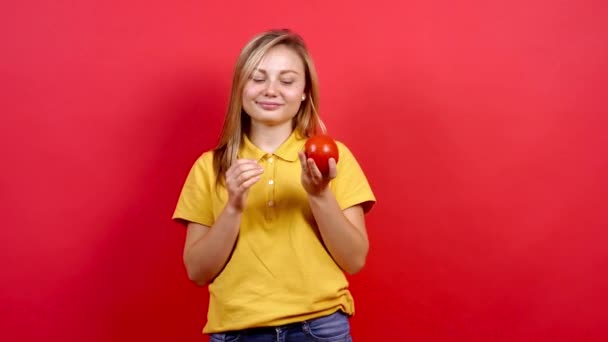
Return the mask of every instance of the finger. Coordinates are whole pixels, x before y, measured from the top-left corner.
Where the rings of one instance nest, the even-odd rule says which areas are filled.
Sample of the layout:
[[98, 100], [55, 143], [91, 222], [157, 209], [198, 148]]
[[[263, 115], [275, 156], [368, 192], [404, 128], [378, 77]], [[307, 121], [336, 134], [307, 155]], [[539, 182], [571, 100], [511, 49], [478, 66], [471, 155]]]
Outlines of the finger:
[[308, 158], [308, 167], [310, 175], [316, 180], [320, 180], [322, 177], [322, 175], [316, 164], [313, 159]]
[[247, 190], [257, 182], [260, 180], [261, 176], [254, 176], [241, 184], [240, 187], [243, 191], [245, 191]]
[[249, 162], [240, 162], [241, 165], [233, 165], [226, 174], [226, 185], [228, 189], [232, 189], [232, 191], [238, 191], [238, 190], [242, 183], [248, 180], [252, 177], [261, 175], [264, 171], [262, 167], [256, 162], [253, 163]]
[[299, 156], [302, 169], [302, 173], [306, 175], [308, 177], [312, 177], [312, 170], [309, 165], [309, 161], [313, 159], [307, 159], [305, 153], [301, 152], [300, 151]]
[[235, 162], [229, 169], [226, 174], [226, 178], [236, 178], [242, 173], [246, 171], [257, 169], [263, 170], [262, 166], [256, 161], [252, 160], [248, 160], [240, 159]]
[[225, 175], [226, 179], [227, 179], [231, 178], [235, 171], [236, 170], [238, 169], [239, 165], [243, 164], [246, 161], [243, 159], [238, 159], [234, 162], [233, 162], [227, 170]]
[[234, 176], [237, 176], [243, 173], [253, 171], [262, 171], [264, 170], [262, 166], [256, 163], [254, 164], [245, 164], [241, 165], [235, 169], [234, 174]]
[[234, 164], [236, 165], [249, 164], [258, 164], [258, 161], [253, 159], [249, 159], [241, 158], [242, 159], [237, 159]]
[[303, 171], [307, 171], [307, 164], [306, 157], [304, 152], [300, 151], [299, 153], [298, 151], [298, 155], [300, 162], [301, 166]]
[[334, 158], [329, 158], [328, 164], [329, 166], [328, 178], [331, 179], [335, 178], [337, 175], [337, 164]]
[[259, 164], [256, 160], [246, 159], [238, 159], [233, 163], [229, 169], [229, 171], [232, 170], [233, 172], [242, 168], [245, 166], [250, 166], [259, 165]]
[[248, 170], [241, 173], [237, 176], [236, 175], [237, 184], [241, 184], [247, 181], [253, 177], [257, 177], [262, 175], [260, 174], [264, 173], [262, 168], [257, 168], [249, 170]]

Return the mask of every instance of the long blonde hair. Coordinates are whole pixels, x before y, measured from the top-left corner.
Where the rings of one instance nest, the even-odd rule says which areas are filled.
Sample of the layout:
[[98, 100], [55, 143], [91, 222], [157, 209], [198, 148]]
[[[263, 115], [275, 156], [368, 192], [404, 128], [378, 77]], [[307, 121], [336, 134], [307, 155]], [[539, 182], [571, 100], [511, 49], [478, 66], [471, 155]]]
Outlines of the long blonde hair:
[[250, 127], [250, 118], [242, 109], [242, 95], [244, 86], [268, 50], [278, 45], [283, 45], [291, 49], [299, 55], [303, 62], [305, 70], [305, 99], [302, 103], [294, 119], [293, 128], [301, 137], [309, 137], [317, 133], [325, 132], [325, 127], [319, 115], [319, 93], [317, 73], [305, 43], [299, 35], [287, 29], [272, 30], [259, 34], [247, 43], [241, 51], [234, 70], [232, 85], [228, 106], [218, 144], [214, 150], [214, 170], [217, 177], [217, 184], [224, 184], [225, 173], [236, 160], [239, 149], [242, 143], [243, 134], [247, 134]]

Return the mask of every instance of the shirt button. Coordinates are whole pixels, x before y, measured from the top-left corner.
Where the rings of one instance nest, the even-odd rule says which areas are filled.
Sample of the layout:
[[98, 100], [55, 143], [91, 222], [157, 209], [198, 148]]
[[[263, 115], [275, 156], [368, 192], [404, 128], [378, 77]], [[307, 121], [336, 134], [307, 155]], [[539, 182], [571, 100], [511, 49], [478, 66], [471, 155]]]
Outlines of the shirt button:
[[268, 203], [267, 203], [269, 207], [273, 207], [274, 205], [274, 201], [270, 200], [272, 201], [268, 201]]
[[275, 184], [274, 183], [274, 180], [269, 180], [268, 184], [271, 185]]
[[267, 159], [269, 160], [268, 161], [269, 163], [273, 163], [274, 159], [271, 157]]

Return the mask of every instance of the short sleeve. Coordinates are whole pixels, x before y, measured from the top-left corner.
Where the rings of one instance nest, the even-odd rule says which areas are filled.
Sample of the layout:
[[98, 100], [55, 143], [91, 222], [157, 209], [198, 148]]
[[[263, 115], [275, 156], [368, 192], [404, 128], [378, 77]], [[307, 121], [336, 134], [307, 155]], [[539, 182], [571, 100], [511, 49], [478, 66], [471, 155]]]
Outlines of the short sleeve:
[[331, 186], [333, 190], [340, 208], [344, 210], [349, 207], [357, 205], [362, 205], [365, 213], [369, 212], [372, 208], [376, 201], [375, 196], [367, 179], [361, 167], [352, 153], [343, 143], [338, 142], [339, 152], [339, 159], [337, 165], [337, 177], [332, 181]]
[[215, 185], [214, 181], [213, 160], [212, 153], [208, 152], [197, 159], [190, 171], [186, 179], [180, 194], [173, 216], [173, 220], [181, 220], [198, 223], [207, 226], [212, 226], [215, 220], [213, 213], [212, 191]]

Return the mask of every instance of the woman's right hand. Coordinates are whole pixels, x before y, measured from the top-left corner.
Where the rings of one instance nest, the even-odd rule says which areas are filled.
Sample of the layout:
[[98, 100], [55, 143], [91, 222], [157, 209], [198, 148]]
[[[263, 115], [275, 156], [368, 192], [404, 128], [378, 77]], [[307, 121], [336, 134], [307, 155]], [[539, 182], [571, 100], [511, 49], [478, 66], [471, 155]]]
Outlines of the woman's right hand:
[[241, 213], [244, 209], [249, 188], [259, 180], [264, 171], [257, 161], [248, 159], [238, 159], [227, 171], [225, 177], [228, 194], [228, 206], [232, 209], [239, 213]]

